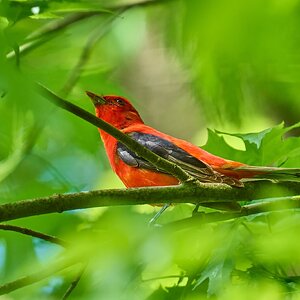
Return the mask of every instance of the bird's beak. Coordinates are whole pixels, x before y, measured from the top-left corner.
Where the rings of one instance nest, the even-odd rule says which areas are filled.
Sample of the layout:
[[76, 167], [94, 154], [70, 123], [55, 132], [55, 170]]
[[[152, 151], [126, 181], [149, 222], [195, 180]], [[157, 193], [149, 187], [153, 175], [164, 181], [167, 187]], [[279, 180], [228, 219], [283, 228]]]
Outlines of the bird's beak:
[[90, 98], [92, 101], [94, 105], [99, 105], [107, 103], [103, 96], [100, 96], [93, 93], [89, 91], [86, 91], [86, 93]]

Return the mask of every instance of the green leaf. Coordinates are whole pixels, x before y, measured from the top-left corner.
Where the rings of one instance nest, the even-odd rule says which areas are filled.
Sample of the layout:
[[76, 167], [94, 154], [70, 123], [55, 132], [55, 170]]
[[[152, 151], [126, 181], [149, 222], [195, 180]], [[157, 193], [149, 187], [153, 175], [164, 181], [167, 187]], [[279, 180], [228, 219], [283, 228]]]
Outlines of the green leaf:
[[245, 143], [249, 145], [252, 144], [256, 144], [258, 150], [260, 148], [262, 140], [266, 135], [268, 133], [273, 129], [271, 128], [269, 128], [267, 129], [257, 133], [239, 134], [233, 134], [215, 130], [215, 132], [219, 134], [223, 134], [237, 137], [241, 138]]
[[[237, 133], [227, 133], [219, 131], [213, 131], [209, 130], [208, 135], [208, 140], [206, 144], [203, 148], [208, 151], [228, 159], [239, 161], [252, 165], [275, 166], [296, 167], [300, 166], [300, 137], [291, 137], [285, 138], [286, 134], [293, 129], [300, 128], [300, 123], [297, 123], [292, 126], [286, 127], [282, 123], [274, 127], [266, 129], [260, 132], [243, 134]], [[243, 141], [245, 147], [245, 151], [235, 149], [228, 144], [223, 137], [225, 135], [236, 137]]]
[[200, 277], [196, 281], [193, 290], [197, 289], [205, 280], [209, 279], [207, 294], [210, 296], [212, 295], [219, 294], [231, 280], [231, 274], [234, 269], [234, 262], [232, 258], [233, 252], [236, 248], [238, 244], [238, 238], [235, 230], [234, 230], [239, 223], [239, 221], [234, 221], [236, 222], [221, 225], [219, 229], [222, 231], [223, 242], [226, 235], [226, 243], [214, 249], [211, 257], [207, 265], [201, 273]]
[[262, 1], [256, 0], [249, 1], [225, 0], [217, 1], [173, 1], [166, 9], [165, 25], [167, 29], [164, 33], [169, 44], [179, 53], [179, 57], [185, 61], [191, 71], [191, 82], [198, 95], [197, 99], [207, 118], [214, 124], [223, 123], [247, 124], [263, 116], [273, 117], [277, 116], [292, 123], [299, 120], [300, 105], [299, 96], [299, 63], [297, 54], [300, 40], [296, 32], [299, 27], [299, 11], [297, 7], [297, 1], [268, 1], [268, 5], [264, 5]]

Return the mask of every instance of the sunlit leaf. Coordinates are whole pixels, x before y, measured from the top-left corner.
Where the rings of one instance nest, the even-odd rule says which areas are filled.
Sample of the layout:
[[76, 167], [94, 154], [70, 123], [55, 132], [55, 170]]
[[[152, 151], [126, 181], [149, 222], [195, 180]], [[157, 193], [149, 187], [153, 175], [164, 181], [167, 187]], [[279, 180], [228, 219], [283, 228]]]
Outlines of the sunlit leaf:
[[[208, 139], [207, 143], [203, 148], [208, 151], [226, 158], [239, 161], [253, 165], [277, 166], [298, 167], [300, 166], [300, 137], [285, 137], [285, 134], [291, 130], [300, 127], [299, 123], [292, 126], [286, 127], [282, 124], [281, 124], [272, 128], [266, 129], [261, 132], [245, 134], [238, 134], [226, 133], [219, 131], [213, 131], [209, 130]], [[245, 151], [237, 150], [227, 144], [222, 135], [228, 135], [236, 137], [242, 140], [245, 145]], [[291, 164], [289, 160], [297, 160], [296, 164]]]
[[223, 227], [224, 235], [227, 230], [226, 241], [226, 245], [222, 245], [222, 247], [217, 248], [212, 251], [212, 254], [208, 263], [202, 271], [200, 277], [196, 281], [194, 288], [195, 289], [201, 285], [205, 280], [209, 280], [207, 292], [209, 296], [220, 293], [221, 290], [230, 282], [231, 278], [231, 274], [235, 266], [232, 260], [232, 252], [236, 247], [238, 243], [237, 236], [233, 236], [233, 225], [231, 224], [226, 227], [226, 225]]

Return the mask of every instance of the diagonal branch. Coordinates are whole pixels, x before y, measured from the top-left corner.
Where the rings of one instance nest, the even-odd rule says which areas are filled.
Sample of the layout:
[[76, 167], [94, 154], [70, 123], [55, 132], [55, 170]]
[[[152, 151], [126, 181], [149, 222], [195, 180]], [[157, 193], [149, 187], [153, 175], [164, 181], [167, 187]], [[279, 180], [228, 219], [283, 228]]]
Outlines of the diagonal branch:
[[[42, 44], [49, 41], [50, 39], [55, 37], [54, 33], [56, 33], [75, 23], [80, 21], [103, 13], [104, 12], [94, 11], [92, 12], [82, 12], [69, 15], [62, 19], [57, 20], [49, 22], [45, 25], [32, 33], [26, 37], [25, 42], [19, 46], [18, 51], [18, 55], [25, 54], [30, 51]], [[10, 59], [16, 56], [16, 51], [10, 51], [6, 56], [7, 59]]]
[[80, 259], [79, 261], [77, 256], [77, 258], [72, 257], [62, 260], [62, 259], [57, 261], [38, 271], [26, 276], [20, 278], [2, 285], [0, 285], [0, 295], [6, 294], [11, 292], [15, 290], [32, 284], [42, 280], [62, 270], [70, 267], [75, 264], [80, 263]]
[[[85, 19], [92, 17], [96, 15], [100, 15], [104, 13], [108, 13], [113, 12], [116, 10], [124, 10], [136, 7], [146, 6], [158, 4], [163, 0], [142, 0], [125, 4], [120, 4], [106, 7], [102, 10], [91, 11], [87, 12], [80, 12], [76, 13], [66, 16], [62, 19], [57, 20], [49, 22], [45, 25], [27, 36], [24, 43], [6, 55], [6, 58], [9, 59], [16, 57], [18, 58], [21, 55], [23, 55], [41, 45], [50, 40], [48, 39], [54, 38], [56, 33], [73, 24]], [[164, 0], [166, 2], [171, 0]]]
[[105, 131], [129, 148], [131, 150], [151, 163], [156, 167], [163, 170], [177, 178], [183, 183], [194, 183], [198, 181], [195, 179], [177, 165], [166, 160], [157, 155], [150, 150], [141, 145], [137, 142], [108, 123], [98, 118], [92, 114], [73, 104], [63, 99], [42, 85], [38, 84], [38, 91], [49, 100], [56, 105], [78, 116], [88, 122], [101, 129]]
[[67, 81], [61, 91], [62, 95], [68, 95], [69, 93], [80, 77], [84, 64], [85, 65], [89, 58], [94, 47], [99, 40], [108, 33], [110, 29], [110, 25], [114, 22], [116, 18], [120, 16], [127, 8], [126, 7], [121, 9], [120, 9], [109, 18], [107, 19], [105, 23], [100, 26], [90, 35], [85, 45], [77, 62], [77, 63], [71, 72]]

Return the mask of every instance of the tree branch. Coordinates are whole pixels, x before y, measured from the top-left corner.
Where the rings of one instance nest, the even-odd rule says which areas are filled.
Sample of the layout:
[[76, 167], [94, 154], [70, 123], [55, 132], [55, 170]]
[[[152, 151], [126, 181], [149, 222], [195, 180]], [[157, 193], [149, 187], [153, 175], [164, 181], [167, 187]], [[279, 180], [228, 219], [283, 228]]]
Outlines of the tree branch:
[[157, 155], [137, 142], [108, 123], [98, 118], [92, 114], [73, 104], [63, 99], [42, 85], [38, 84], [38, 91], [49, 100], [56, 105], [78, 116], [86, 121], [103, 130], [108, 133], [126, 146], [131, 150], [151, 163], [156, 167], [163, 170], [177, 178], [183, 183], [194, 183], [198, 181], [195, 179], [177, 165], [172, 163], [165, 159]]
[[[103, 14], [104, 9], [103, 11], [80, 12], [69, 15], [62, 19], [56, 20], [48, 23], [39, 29], [33, 32], [27, 36], [24, 43], [6, 55], [6, 58], [9, 59], [20, 56], [49, 41], [50, 39], [55, 37], [54, 33], [58, 32], [71, 25], [77, 22], [94, 16]], [[155, 4], [159, 4], [161, 0], [160, 1], [154, 0], [146, 0], [142, 1], [138, 1], [134, 3], [124, 4], [104, 7], [108, 11], [106, 12], [123, 9], [126, 10], [135, 7], [146, 6]], [[164, 0], [165, 2], [171, 0]]]
[[[273, 182], [250, 182], [245, 184], [245, 188], [234, 188], [221, 184], [207, 184], [199, 183], [199, 186], [191, 185], [183, 185], [164, 187], [151, 187], [143, 188], [121, 189], [103, 190], [60, 195], [60, 194], [47, 197], [19, 201], [0, 205], [0, 222], [31, 216], [53, 213], [60, 213], [64, 211], [85, 208], [111, 206], [148, 204], [167, 203], [208, 203], [240, 201], [249, 201], [258, 199], [262, 190], [272, 189], [281, 187], [290, 191], [291, 195], [300, 195], [300, 187], [299, 183], [293, 182], [271, 183]], [[300, 200], [295, 200], [295, 204], [300, 208]]]
[[8, 224], [0, 224], [0, 230], [12, 231], [20, 233], [26, 235], [44, 240], [48, 242], [54, 243], [61, 246], [66, 248], [67, 247], [70, 245], [69, 243], [61, 239], [54, 236], [49, 235], [26, 228]]
[[192, 217], [187, 218], [172, 222], [165, 225], [164, 224], [164, 228], [181, 228], [189, 226], [198, 226], [199, 224], [216, 222], [225, 221], [233, 219], [257, 214], [266, 213], [291, 209], [300, 209], [300, 196], [298, 196], [276, 197], [278, 198], [264, 199], [260, 200], [260, 202], [256, 203], [252, 203], [241, 207], [241, 211], [237, 212], [213, 212], [209, 213], [199, 212], [195, 213]]
[[0, 286], [0, 295], [6, 294], [11, 292], [15, 290], [32, 284], [42, 280], [58, 272], [75, 264], [79, 263], [78, 258], [77, 259], [73, 257], [74, 258], [63, 259], [65, 260], [60, 260], [38, 271], [27, 276], [25, 276], [11, 282], [4, 284]]
[[[26, 53], [42, 44], [49, 41], [49, 39], [55, 37], [54, 33], [58, 32], [71, 25], [75, 23], [90, 17], [101, 14], [103, 12], [82, 12], [73, 14], [67, 16], [63, 19], [56, 20], [48, 23], [34, 32], [27, 36], [24, 43], [18, 47], [18, 55], [22, 54], [26, 54]], [[16, 50], [9, 52], [6, 56], [7, 59], [10, 59], [16, 56]]]
[[[190, 218], [168, 224], [167, 226], [198, 225], [203, 223], [221, 221], [244, 216], [266, 212], [266, 210], [276, 211], [285, 208], [300, 208], [300, 196], [295, 196], [293, 197], [285, 197], [275, 198], [271, 201], [269, 201], [245, 205], [240, 212], [232, 213], [211, 213], [196, 215]], [[25, 208], [30, 209], [43, 207], [44, 202], [49, 210], [52, 205], [57, 206], [56, 209], [61, 209], [64, 207], [65, 197], [75, 196], [94, 193], [94, 194], [106, 192], [110, 193], [117, 191], [121, 192], [120, 198], [128, 192], [132, 190], [137, 197], [135, 200], [137, 200], [144, 194], [139, 194], [139, 192], [152, 190], [152, 187], [147, 189], [112, 190], [111, 190], [60, 196], [50, 197], [48, 199], [42, 198], [34, 200], [27, 200], [0, 206], [0, 211], [1, 213], [4, 206], [17, 206], [15, 213], [21, 208]], [[62, 261], [56, 263], [50, 267], [45, 268], [40, 271], [0, 286], [0, 295], [10, 292], [17, 289], [34, 283], [52, 275], [53, 274], [72, 265], [81, 262], [74, 258]], [[251, 184], [247, 184], [245, 188], [247, 191], [246, 195], [249, 201], [257, 192], [257, 185]], [[192, 190], [192, 187], [180, 186], [173, 186], [175, 187], [159, 188], [154, 188], [153, 190], [161, 190], [169, 194], [168, 190]], [[224, 187], [226, 198], [230, 199], [234, 196], [241, 197], [241, 195], [233, 195], [230, 191], [238, 191], [239, 194], [244, 189], [233, 189], [229, 187]], [[82, 269], [68, 290], [73, 290], [76, 286], [82, 274]], [[196, 189], [197, 192], [189, 196], [193, 198], [197, 195], [200, 196], [204, 193], [200, 189]], [[84, 203], [83, 207], [91, 207], [94, 199], [83, 199], [84, 200], [89, 200], [88, 203]], [[292, 185], [289, 184], [285, 187], [295, 188], [294, 192], [299, 192], [299, 185]], [[206, 188], [213, 190], [220, 190], [213, 185], [209, 188], [207, 183]], [[270, 187], [271, 183], [266, 184], [259, 186], [262, 188]], [[184, 193], [178, 194], [180, 197], [185, 197], [189, 195]], [[177, 203], [182, 203], [187, 201], [178, 198]], [[122, 205], [122, 201], [118, 200], [118, 203]], [[109, 203], [113, 205], [118, 205], [115, 203]], [[157, 202], [155, 199], [152, 203]], [[220, 201], [224, 202], [224, 198]], [[75, 203], [75, 201], [71, 201], [71, 203]], [[30, 207], [26, 207], [28, 203]], [[63, 205], [59, 208], [59, 204]], [[35, 211], [32, 215], [36, 215]], [[138, 203], [130, 203], [133, 204], [140, 204]], [[35, 207], [36, 204], [40, 205]], [[202, 198], [199, 202], [201, 203]]]

